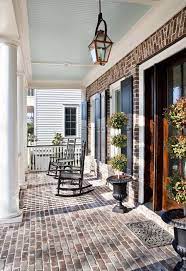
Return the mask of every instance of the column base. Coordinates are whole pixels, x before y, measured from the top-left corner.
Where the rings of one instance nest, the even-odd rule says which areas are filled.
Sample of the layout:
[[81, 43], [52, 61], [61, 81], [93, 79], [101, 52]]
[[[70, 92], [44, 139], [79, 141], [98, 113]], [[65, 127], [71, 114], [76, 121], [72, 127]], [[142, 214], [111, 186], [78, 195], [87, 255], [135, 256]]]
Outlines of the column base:
[[6, 224], [17, 223], [21, 223], [23, 218], [23, 213], [21, 209], [17, 214], [9, 216], [10, 217], [4, 218], [0, 218], [0, 224]]
[[19, 186], [20, 190], [26, 190], [27, 188], [27, 184], [20, 184]]

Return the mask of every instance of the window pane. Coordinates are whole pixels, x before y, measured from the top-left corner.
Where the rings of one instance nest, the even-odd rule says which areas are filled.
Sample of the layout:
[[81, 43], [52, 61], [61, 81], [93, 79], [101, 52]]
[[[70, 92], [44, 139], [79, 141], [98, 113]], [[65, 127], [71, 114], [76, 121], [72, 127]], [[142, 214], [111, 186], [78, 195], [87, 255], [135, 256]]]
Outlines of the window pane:
[[71, 108], [71, 112], [72, 114], [76, 114], [76, 108]]
[[66, 115], [65, 119], [66, 121], [70, 121], [70, 115]]
[[74, 128], [75, 130], [76, 126], [76, 122], [71, 122], [71, 128]]
[[186, 62], [184, 62], [183, 67], [183, 89], [184, 87], [183, 95], [186, 96]]
[[66, 136], [70, 136], [71, 135], [70, 132], [71, 130], [66, 128], [65, 130], [65, 134]]
[[74, 136], [76, 135], [76, 129], [71, 129], [71, 135]]
[[68, 128], [72, 127], [70, 126], [70, 122], [66, 122], [66, 123], [65, 127]]
[[76, 121], [76, 115], [71, 115], [71, 119], [72, 121]]
[[65, 108], [65, 114], [70, 114], [70, 108]]
[[181, 65], [180, 65], [173, 67], [173, 104], [177, 102], [176, 101], [181, 97], [181, 89], [182, 85], [181, 78]]

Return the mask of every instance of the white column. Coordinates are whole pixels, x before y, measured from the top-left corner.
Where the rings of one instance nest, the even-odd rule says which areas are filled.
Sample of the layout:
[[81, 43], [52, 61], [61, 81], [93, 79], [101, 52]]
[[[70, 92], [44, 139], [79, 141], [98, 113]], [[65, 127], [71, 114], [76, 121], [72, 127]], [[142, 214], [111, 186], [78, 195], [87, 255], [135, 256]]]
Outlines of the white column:
[[24, 89], [23, 98], [23, 126], [24, 143], [24, 169], [26, 173], [28, 169], [28, 165], [27, 148], [27, 89], [29, 88], [25, 87]]
[[0, 108], [1, 112], [0, 113], [0, 156], [1, 154], [0, 161], [0, 220], [5, 219], [16, 217], [20, 215], [19, 204], [19, 189], [17, 171], [18, 166], [17, 151], [17, 46], [12, 44], [4, 43], [0, 43]]
[[17, 80], [17, 101], [18, 109], [17, 107], [18, 115], [18, 178], [19, 186], [24, 189], [25, 185], [25, 145], [24, 147], [25, 140], [25, 136], [24, 131], [25, 133], [24, 126], [25, 122], [24, 121], [25, 117], [24, 106], [24, 91], [25, 93], [24, 86], [24, 74], [22, 73], [18, 73]]

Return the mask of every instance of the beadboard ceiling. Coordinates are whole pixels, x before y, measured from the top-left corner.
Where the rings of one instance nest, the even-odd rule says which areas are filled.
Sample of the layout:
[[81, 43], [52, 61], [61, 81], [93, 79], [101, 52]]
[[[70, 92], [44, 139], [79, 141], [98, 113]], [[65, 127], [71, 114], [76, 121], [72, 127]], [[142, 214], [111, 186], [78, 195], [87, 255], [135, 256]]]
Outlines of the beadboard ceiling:
[[[98, 7], [98, 0], [27, 0], [28, 17], [31, 53], [33, 80], [82, 80], [93, 67], [88, 50], [88, 46], [93, 38], [97, 21]], [[153, 6], [149, 5], [155, 0], [148, 1], [140, 0], [102, 0], [102, 8], [103, 18], [107, 21], [108, 29], [108, 34], [114, 43], [117, 43], [148, 10]]]

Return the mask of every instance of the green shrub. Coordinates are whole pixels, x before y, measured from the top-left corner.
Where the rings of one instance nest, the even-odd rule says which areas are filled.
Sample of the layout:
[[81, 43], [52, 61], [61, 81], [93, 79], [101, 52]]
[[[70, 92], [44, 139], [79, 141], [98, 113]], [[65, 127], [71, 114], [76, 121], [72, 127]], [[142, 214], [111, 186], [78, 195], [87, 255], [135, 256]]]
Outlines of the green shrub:
[[175, 174], [173, 176], [169, 178], [169, 185], [168, 183], [167, 187], [169, 194], [169, 198], [170, 198], [174, 199], [177, 203], [181, 204], [185, 204], [186, 202], [186, 180], [177, 173], [173, 173]]
[[63, 137], [61, 133], [55, 133], [55, 135], [52, 141], [52, 144], [55, 145], [60, 145], [63, 139]]
[[169, 138], [168, 143], [168, 150], [171, 157], [172, 158], [181, 159], [186, 158], [186, 136], [182, 135], [178, 136], [173, 136]]
[[113, 136], [111, 140], [111, 144], [119, 148], [125, 147], [127, 144], [127, 136], [122, 134], [117, 135]]
[[125, 170], [127, 163], [127, 159], [125, 155], [121, 154], [114, 156], [109, 162], [109, 163], [112, 167], [112, 168], [121, 172]]
[[165, 109], [165, 114], [164, 112], [165, 117], [168, 121], [171, 124], [178, 129], [182, 129], [186, 123], [186, 97], [182, 97], [174, 104], [170, 105], [166, 111]]
[[122, 112], [118, 112], [113, 114], [112, 115], [110, 118], [108, 124], [109, 122], [109, 127], [116, 129], [120, 129], [127, 125], [127, 123], [128, 119], [126, 114]]

